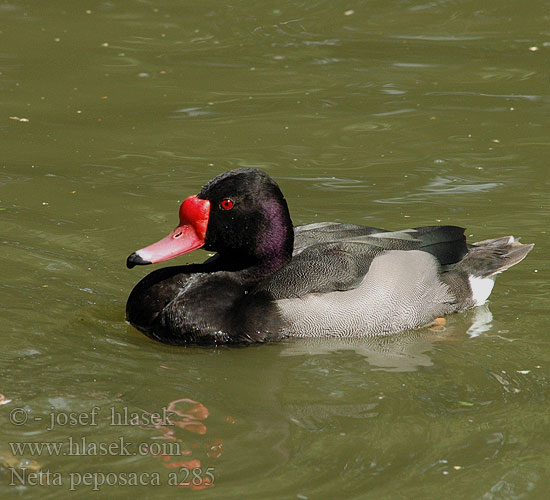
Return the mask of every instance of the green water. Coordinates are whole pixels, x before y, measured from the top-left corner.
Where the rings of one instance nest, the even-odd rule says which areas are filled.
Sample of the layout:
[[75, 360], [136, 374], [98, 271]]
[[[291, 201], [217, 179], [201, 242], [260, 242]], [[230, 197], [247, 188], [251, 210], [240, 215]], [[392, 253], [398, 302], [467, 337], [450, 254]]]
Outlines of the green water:
[[[550, 192], [548, 166], [550, 115], [550, 7], [546, 1], [405, 1], [202, 2], [125, 0], [79, 2], [14, 0], [0, 3], [0, 207], [2, 251], [0, 389], [0, 498], [125, 498], [324, 499], [544, 499], [550, 475], [548, 284]], [[395, 228], [450, 223], [465, 226], [472, 241], [514, 233], [537, 246], [524, 262], [499, 277], [488, 307], [448, 318], [443, 331], [421, 330], [374, 341], [339, 343], [327, 341], [287, 343], [242, 349], [173, 348], [150, 341], [124, 322], [124, 305], [130, 289], [150, 268], [125, 269], [126, 255], [160, 238], [175, 226], [179, 203], [217, 173], [238, 166], [255, 166], [267, 171], [281, 184], [296, 224], [328, 220]], [[24, 442], [61, 444], [59, 449], [16, 448]], [[199, 250], [179, 261], [202, 261], [207, 255]], [[178, 411], [169, 422], [161, 419], [167, 409]]]

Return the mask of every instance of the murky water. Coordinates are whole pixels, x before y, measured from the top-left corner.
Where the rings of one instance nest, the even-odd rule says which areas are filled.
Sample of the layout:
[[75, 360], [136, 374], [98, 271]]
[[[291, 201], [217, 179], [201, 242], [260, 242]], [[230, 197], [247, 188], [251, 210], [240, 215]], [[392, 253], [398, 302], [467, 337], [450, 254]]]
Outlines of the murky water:
[[[0, 470], [1, 498], [172, 498], [179, 493], [202, 498], [460, 498], [501, 499], [546, 498], [550, 464], [549, 400], [548, 267], [550, 80], [550, 8], [545, 1], [331, 2], [198, 2], [118, 0], [110, 2], [12, 1], [0, 3], [0, 205], [3, 278], [0, 287], [2, 314]], [[421, 330], [370, 342], [301, 341], [243, 349], [175, 348], [151, 342], [124, 322], [124, 305], [130, 289], [149, 269], [126, 270], [126, 255], [164, 235], [176, 223], [178, 203], [218, 172], [238, 166], [263, 167], [281, 184], [296, 224], [327, 220], [346, 221], [390, 228], [452, 223], [465, 226], [472, 241], [512, 233], [537, 246], [524, 262], [499, 277], [488, 307], [450, 317], [443, 331]], [[186, 261], [204, 260], [200, 250]]]

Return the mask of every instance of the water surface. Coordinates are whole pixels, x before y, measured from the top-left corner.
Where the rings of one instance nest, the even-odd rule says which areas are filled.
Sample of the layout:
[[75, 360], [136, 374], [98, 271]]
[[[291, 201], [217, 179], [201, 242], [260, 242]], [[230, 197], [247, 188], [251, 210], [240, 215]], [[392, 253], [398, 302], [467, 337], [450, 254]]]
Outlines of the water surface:
[[[2, 309], [0, 495], [7, 498], [173, 498], [177, 494], [207, 498], [377, 498], [543, 499], [550, 474], [548, 295], [549, 144], [550, 112], [548, 2], [472, 1], [401, 2], [197, 2], [118, 0], [110, 2], [11, 2], [0, 4], [0, 206], [3, 277], [0, 289]], [[243, 166], [263, 168], [281, 184], [296, 224], [334, 220], [392, 228], [451, 223], [465, 226], [472, 241], [513, 233], [537, 247], [523, 263], [499, 277], [488, 307], [448, 318], [442, 330], [423, 329], [382, 339], [357, 342], [302, 341], [242, 349], [175, 348], [150, 341], [124, 322], [125, 301], [131, 288], [150, 268], [125, 269], [126, 255], [164, 235], [176, 224], [178, 204], [220, 171]], [[18, 449], [13, 443], [61, 443], [60, 449]], [[200, 250], [180, 262], [199, 262], [207, 256]], [[31, 472], [22, 486], [11, 470]]]

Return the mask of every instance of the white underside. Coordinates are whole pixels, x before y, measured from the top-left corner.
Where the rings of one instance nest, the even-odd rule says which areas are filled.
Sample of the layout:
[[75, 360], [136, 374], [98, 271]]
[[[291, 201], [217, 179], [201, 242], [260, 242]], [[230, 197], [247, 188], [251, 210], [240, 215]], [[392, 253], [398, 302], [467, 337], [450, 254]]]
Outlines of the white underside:
[[472, 292], [472, 298], [476, 306], [483, 305], [487, 300], [490, 295], [494, 285], [494, 277], [487, 277], [483, 278], [481, 277], [469, 276], [469, 282], [470, 288]]

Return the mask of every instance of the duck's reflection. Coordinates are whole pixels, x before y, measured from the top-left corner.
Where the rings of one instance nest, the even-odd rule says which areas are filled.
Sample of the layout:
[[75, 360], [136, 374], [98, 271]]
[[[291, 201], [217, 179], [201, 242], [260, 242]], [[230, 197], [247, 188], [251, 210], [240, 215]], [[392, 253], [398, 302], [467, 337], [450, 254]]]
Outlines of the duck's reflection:
[[[464, 340], [464, 324], [455, 325], [442, 321], [422, 329], [379, 337], [359, 338], [313, 338], [289, 340], [285, 349], [280, 353], [283, 356], [315, 355], [332, 353], [336, 351], [350, 350], [365, 357], [371, 366], [387, 371], [406, 372], [433, 365], [429, 352], [434, 348], [435, 342]], [[476, 337], [491, 329], [493, 317], [487, 305], [474, 309], [469, 316], [471, 323], [465, 334], [471, 337]]]
[[473, 312], [473, 319], [472, 324], [467, 330], [466, 334], [472, 338], [477, 337], [486, 332], [490, 330], [492, 326], [493, 315], [489, 309], [488, 305], [484, 305], [484, 306], [476, 308]]
[[[168, 425], [158, 425], [151, 429], [151, 441], [180, 444], [180, 454], [158, 454], [156, 468], [169, 477], [174, 476], [179, 480], [172, 486], [189, 490], [209, 490], [229, 497], [233, 487], [242, 490], [241, 478], [253, 476], [257, 485], [247, 483], [246, 488], [255, 497], [261, 498], [262, 488], [272, 487], [274, 477], [287, 487], [308, 489], [310, 484], [330, 489], [337, 457], [343, 457], [340, 472], [376, 480], [401, 464], [404, 456], [420, 450], [415, 474], [432, 466], [432, 456], [444, 456], [449, 446], [468, 446], [471, 422], [461, 417], [459, 401], [470, 401], [452, 382], [455, 374], [438, 354], [444, 342], [467, 343], [470, 337], [485, 335], [492, 327], [492, 315], [486, 305], [415, 331], [375, 338], [351, 339], [300, 339], [246, 349], [181, 349], [170, 351], [162, 361], [164, 387], [168, 391], [161, 403], [171, 415]], [[444, 437], [440, 444], [426, 439], [427, 432]], [[299, 468], [304, 472], [294, 477], [287, 472]], [[458, 432], [454, 431], [457, 419], [463, 423]], [[456, 345], [458, 353], [464, 352], [461, 345]]]

